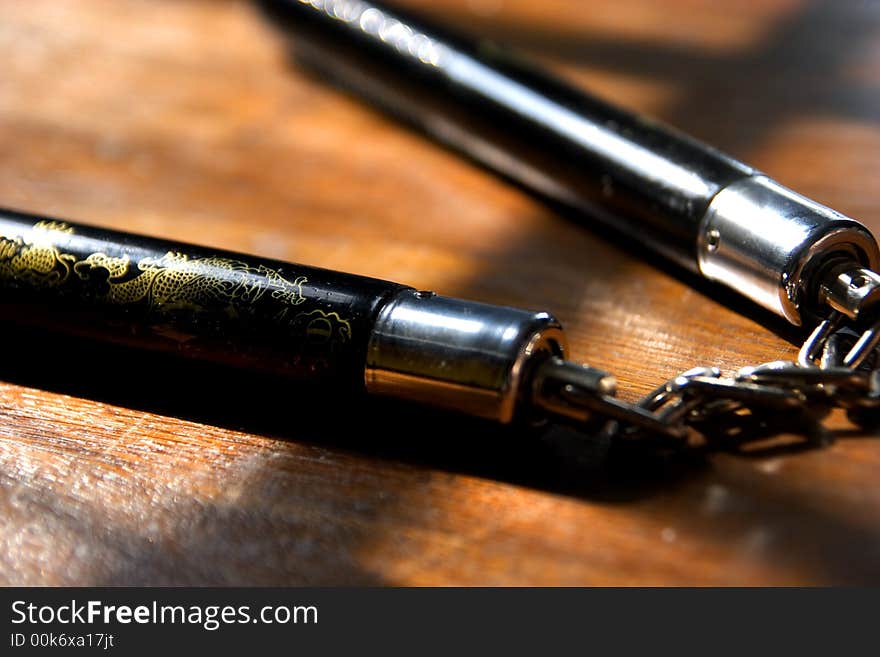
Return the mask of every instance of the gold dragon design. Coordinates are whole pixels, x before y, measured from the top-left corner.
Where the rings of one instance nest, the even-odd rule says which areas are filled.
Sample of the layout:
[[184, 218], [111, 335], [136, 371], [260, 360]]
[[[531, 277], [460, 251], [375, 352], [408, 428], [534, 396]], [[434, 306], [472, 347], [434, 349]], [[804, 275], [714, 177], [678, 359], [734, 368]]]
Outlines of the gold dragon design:
[[348, 342], [351, 337], [351, 326], [349, 321], [342, 318], [335, 312], [325, 312], [319, 308], [308, 312], [300, 313], [295, 318], [293, 324], [303, 326], [303, 332], [309, 341], [316, 344], [340, 342]]
[[171, 250], [160, 257], [146, 257], [134, 262], [128, 255], [112, 256], [101, 252], [93, 253], [80, 260], [75, 255], [62, 252], [54, 242], [60, 234], [73, 234], [73, 228], [63, 222], [43, 221], [36, 224], [28, 237], [0, 235], [0, 279], [40, 287], [58, 287], [72, 279], [87, 282], [101, 301], [119, 305], [145, 303], [152, 313], [163, 314], [177, 311], [200, 312], [219, 309], [233, 317], [268, 293], [281, 307], [275, 319], [293, 327], [313, 343], [348, 342], [351, 338], [351, 323], [336, 313], [316, 309], [291, 315], [290, 309], [306, 302], [301, 288], [308, 280], [304, 275], [290, 281], [277, 270], [261, 265], [251, 265], [239, 260], [216, 256], [194, 257]]
[[145, 257], [134, 265], [128, 256], [109, 256], [103, 253], [93, 253], [73, 266], [80, 279], [87, 280], [98, 271], [107, 272], [107, 287], [102, 299], [115, 304], [130, 304], [143, 301], [147, 303], [150, 309], [159, 312], [182, 310], [201, 311], [224, 303], [231, 314], [237, 305], [255, 302], [271, 289], [270, 296], [292, 307], [303, 303], [302, 285], [307, 279], [303, 275], [290, 282], [277, 271], [261, 265], [253, 266], [241, 261], [216, 256], [196, 258], [177, 252], [169, 252], [159, 258]]
[[54, 287], [65, 283], [71, 274], [76, 259], [74, 255], [62, 253], [52, 240], [52, 232], [67, 234], [74, 232], [71, 227], [61, 222], [43, 221], [34, 225], [31, 242], [25, 242], [22, 237], [0, 236], [0, 279], [13, 280], [40, 287]]

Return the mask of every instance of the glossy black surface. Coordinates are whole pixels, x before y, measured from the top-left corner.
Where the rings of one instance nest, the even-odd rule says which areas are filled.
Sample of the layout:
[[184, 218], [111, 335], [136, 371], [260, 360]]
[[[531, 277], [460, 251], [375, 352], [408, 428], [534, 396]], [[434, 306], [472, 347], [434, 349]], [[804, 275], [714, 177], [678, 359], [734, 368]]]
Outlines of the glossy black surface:
[[730, 182], [754, 173], [751, 168], [668, 127], [610, 105], [522, 61], [491, 43], [458, 35], [384, 3], [343, 0], [259, 0], [269, 15], [288, 28], [299, 59], [442, 141], [539, 194], [576, 209], [588, 224], [598, 220], [695, 271], [698, 224], [714, 194]]
[[384, 281], [89, 227], [0, 209], [0, 319], [137, 347], [177, 354], [184, 357], [316, 382], [331, 381], [336, 385], [362, 388], [366, 346], [375, 316], [386, 300], [405, 287]]

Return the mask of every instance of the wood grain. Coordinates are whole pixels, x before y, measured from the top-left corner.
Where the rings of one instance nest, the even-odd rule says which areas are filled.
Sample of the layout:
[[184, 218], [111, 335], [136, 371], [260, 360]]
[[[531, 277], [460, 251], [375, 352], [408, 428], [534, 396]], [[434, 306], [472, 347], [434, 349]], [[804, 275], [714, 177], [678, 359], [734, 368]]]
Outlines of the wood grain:
[[[380, 402], [291, 399], [283, 389], [264, 394], [167, 363], [166, 377], [143, 375], [144, 358], [5, 329], [0, 390], [0, 584], [803, 584], [880, 582], [880, 441], [833, 421], [844, 433], [822, 447], [687, 459], [614, 452], [562, 436], [531, 437], [475, 422]], [[276, 32], [245, 2], [118, 0], [6, 0], [0, 8], [0, 203], [38, 213], [382, 277], [473, 299], [553, 310], [568, 327], [574, 356], [617, 373], [624, 396], [632, 399], [674, 373], [700, 363], [727, 367], [793, 356], [797, 335], [770, 317], [659, 262], [645, 261], [631, 245], [605, 240], [564, 220], [519, 191], [293, 68]], [[525, 49], [559, 71], [613, 101], [653, 114], [721, 147], [813, 198], [880, 228], [880, 48], [880, 13], [876, 4], [859, 2], [740, 2], [621, 0], [593, 3], [557, 0], [411, 0], [406, 3]]]

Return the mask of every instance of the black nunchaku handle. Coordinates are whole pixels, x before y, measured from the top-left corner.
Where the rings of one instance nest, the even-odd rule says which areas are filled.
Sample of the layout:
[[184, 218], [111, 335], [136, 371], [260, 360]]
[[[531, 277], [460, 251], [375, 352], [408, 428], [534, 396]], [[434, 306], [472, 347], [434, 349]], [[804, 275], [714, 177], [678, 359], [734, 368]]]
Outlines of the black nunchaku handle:
[[691, 270], [697, 270], [697, 241], [700, 222], [715, 194], [734, 181], [756, 174], [754, 169], [663, 124], [612, 105], [524, 61], [490, 42], [456, 33], [384, 2], [259, 0], [266, 12], [289, 31], [298, 59], [443, 142], [543, 196], [580, 211], [585, 223], [601, 222], [645, 244]]
[[0, 209], [0, 318], [57, 332], [132, 346], [314, 383], [325, 381], [358, 389], [363, 387], [364, 360], [373, 321], [388, 299], [407, 287], [386, 281], [102, 229]]

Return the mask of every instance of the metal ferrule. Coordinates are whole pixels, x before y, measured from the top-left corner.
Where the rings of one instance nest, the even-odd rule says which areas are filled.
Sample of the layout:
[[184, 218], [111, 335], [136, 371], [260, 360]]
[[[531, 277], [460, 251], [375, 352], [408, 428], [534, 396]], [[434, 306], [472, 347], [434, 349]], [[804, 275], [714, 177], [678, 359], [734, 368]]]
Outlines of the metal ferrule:
[[542, 352], [562, 358], [566, 349], [565, 338], [558, 321], [547, 312], [535, 312], [468, 301], [409, 289], [403, 291], [386, 304], [379, 314], [368, 346], [365, 379], [369, 393], [386, 395], [436, 406], [502, 422], [509, 422], [514, 416], [530, 360]]
[[701, 223], [698, 241], [698, 262], [701, 273], [708, 278], [735, 289], [752, 300], [798, 325], [803, 324], [802, 313], [806, 310], [815, 313], [818, 305], [815, 298], [817, 282], [812, 279], [829, 258], [841, 256], [871, 269], [876, 269], [880, 263], [880, 253], [873, 237], [862, 224], [800, 195], [761, 175], [745, 178], [728, 185], [714, 197]]

